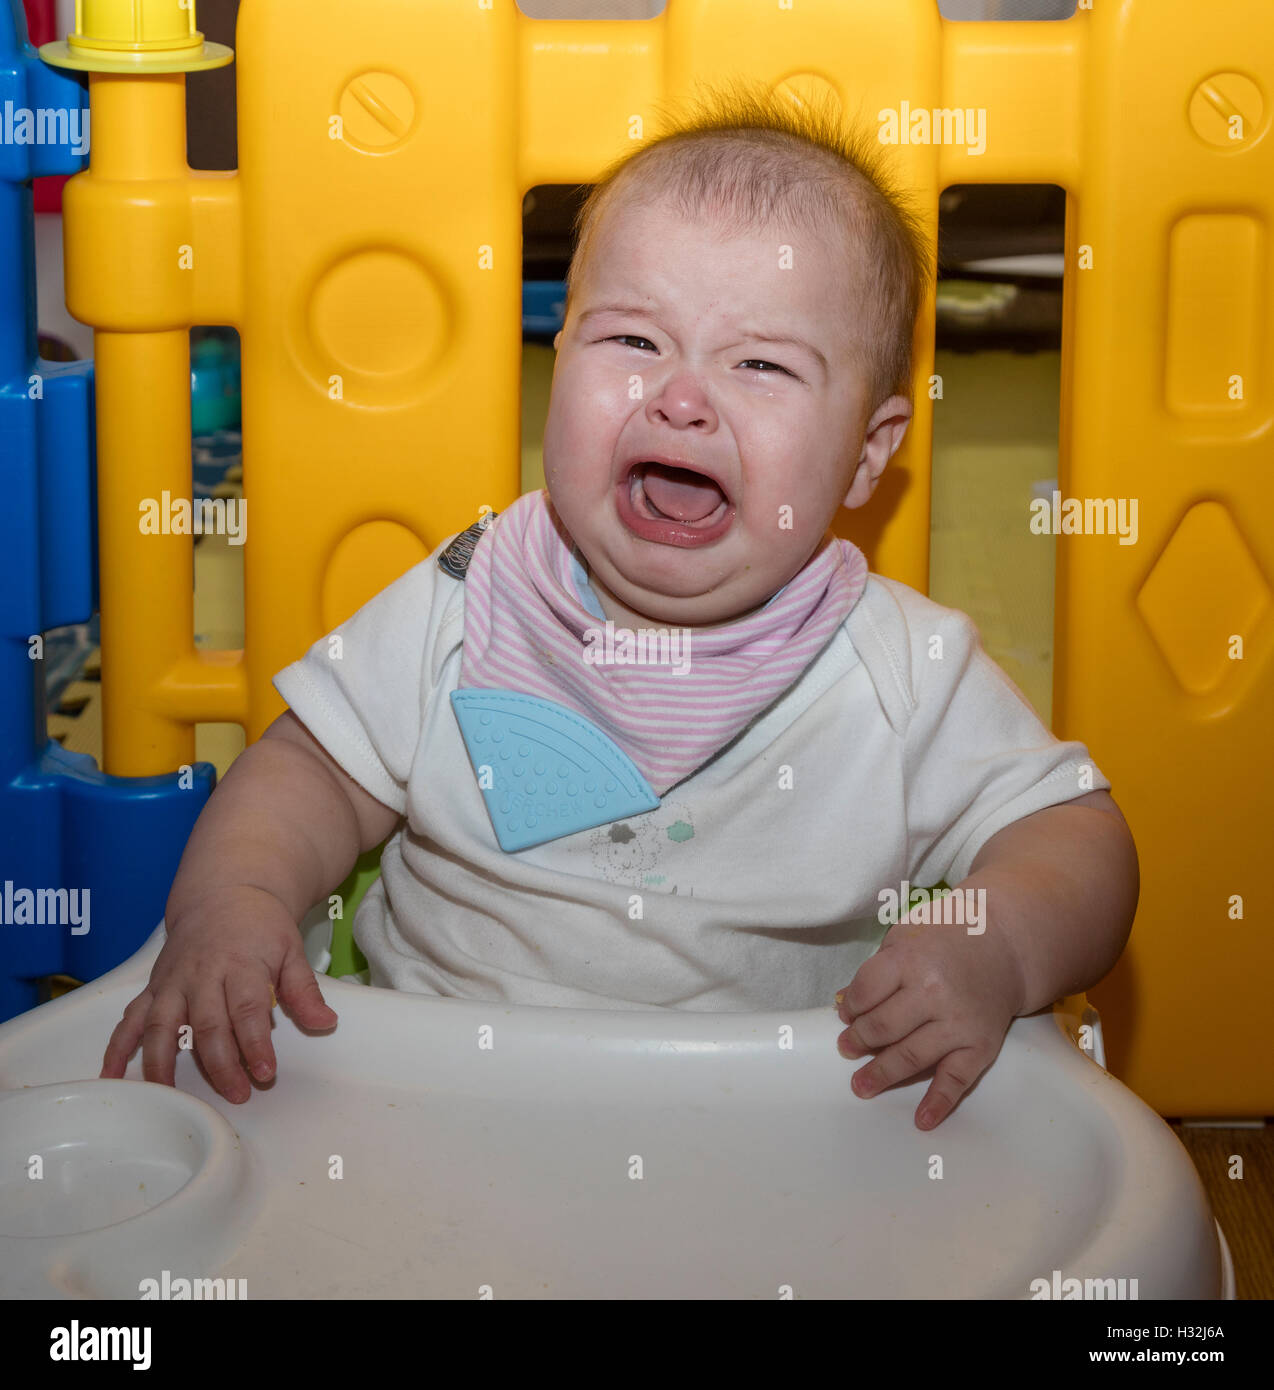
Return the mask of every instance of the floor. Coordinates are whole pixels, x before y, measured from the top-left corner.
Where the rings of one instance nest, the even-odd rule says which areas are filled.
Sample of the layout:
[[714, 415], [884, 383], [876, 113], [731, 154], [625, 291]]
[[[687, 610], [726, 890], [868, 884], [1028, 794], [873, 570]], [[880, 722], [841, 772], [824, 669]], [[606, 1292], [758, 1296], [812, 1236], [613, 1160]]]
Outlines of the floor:
[[[968, 612], [979, 625], [985, 647], [1022, 690], [1046, 724], [1051, 723], [1053, 541], [1032, 535], [1019, 523], [1034, 490], [1057, 476], [1058, 354], [939, 353], [934, 369], [944, 377], [944, 399], [935, 417], [930, 594], [939, 602]], [[1197, 1126], [1170, 1121], [1194, 1161], [1231, 1248], [1240, 1299], [1274, 1299], [1274, 1128]], [[242, 549], [217, 536], [206, 536], [195, 544], [195, 625], [197, 645], [232, 649], [242, 644]], [[64, 689], [57, 708], [49, 712], [49, 734], [67, 748], [100, 756], [99, 656], [93, 648], [83, 672]], [[553, 350], [529, 343], [524, 354], [523, 415], [523, 487], [529, 489], [543, 485], [540, 443], [552, 372]], [[237, 725], [200, 725], [197, 731], [197, 758], [212, 762], [222, 776], [244, 744]], [[213, 495], [241, 495], [242, 469], [234, 462]], [[54, 995], [75, 982], [57, 979], [50, 990]]]

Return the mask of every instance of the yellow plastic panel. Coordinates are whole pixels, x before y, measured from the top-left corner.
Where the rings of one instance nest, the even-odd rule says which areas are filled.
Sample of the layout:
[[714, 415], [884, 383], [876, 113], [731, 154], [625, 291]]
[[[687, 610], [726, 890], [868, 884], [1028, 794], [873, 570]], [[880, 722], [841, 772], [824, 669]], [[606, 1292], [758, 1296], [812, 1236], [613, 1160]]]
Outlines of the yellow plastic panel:
[[[1260, 0], [1198, 5], [1186, 0], [1096, 6], [1078, 17], [1090, 34], [1083, 82], [1080, 169], [1067, 273], [1073, 303], [1062, 488], [1067, 496], [1136, 499], [1139, 513], [1136, 545], [1097, 535], [1059, 541], [1056, 597], [1055, 730], [1087, 740], [1136, 836], [1141, 858], [1141, 897], [1131, 945], [1109, 979], [1089, 993], [1108, 1022], [1107, 1052], [1111, 1069], [1164, 1114], [1216, 1116], [1271, 1113], [1274, 1096], [1265, 981], [1274, 965], [1273, 895], [1263, 866], [1274, 809], [1270, 580], [1274, 570], [1274, 536], [1260, 520], [1271, 503], [1271, 220], [1274, 209], [1274, 148], [1245, 85], [1231, 83], [1251, 117], [1225, 145], [1215, 140], [1217, 74], [1237, 73], [1268, 93], [1274, 74], [1274, 11]], [[1242, 403], [1228, 398], [1230, 370], [1245, 374]]]
[[1266, 306], [1261, 297], [1262, 270], [1268, 258], [1259, 221], [1249, 215], [1186, 215], [1170, 230], [1168, 259], [1166, 404], [1180, 416], [1242, 410], [1247, 393], [1257, 381], [1264, 326], [1260, 319]]
[[[237, 38], [240, 170], [227, 176], [186, 169], [183, 76], [91, 74], [93, 163], [66, 188], [67, 303], [97, 334], [105, 767], [116, 774], [159, 773], [191, 759], [196, 721], [238, 720], [255, 739], [281, 709], [269, 677], [444, 537], [518, 494], [522, 197], [537, 183], [582, 183], [654, 128], [655, 103], [673, 104], [701, 82], [746, 76], [800, 102], [826, 92], [870, 124], [882, 110], [924, 112], [930, 135], [892, 149], [933, 233], [940, 189], [960, 182], [1051, 181], [1068, 191], [1059, 487], [1066, 497], [1137, 501], [1138, 540], [1064, 535], [1057, 543], [1054, 730], [1087, 741], [1132, 825], [1141, 852], [1142, 898], [1126, 959], [1098, 991], [1112, 1069], [1165, 1114], [1274, 1113], [1265, 983], [1274, 973], [1271, 888], [1263, 867], [1274, 806], [1270, 577], [1274, 572], [1271, 388], [1274, 12], [1265, 0], [1102, 0], [1059, 23], [944, 24], [934, 0], [671, 0], [661, 16], [641, 23], [529, 21], [511, 0], [242, 0]], [[189, 536], [138, 536], [138, 499], [190, 485], [187, 329], [197, 322], [237, 326], [243, 353], [246, 641], [243, 653], [195, 653], [191, 633]], [[841, 519], [879, 571], [927, 589], [931, 428], [942, 385], [932, 380], [932, 301], [917, 323], [916, 418], [871, 507]], [[951, 144], [957, 111], [983, 139]]]
[[[1270, 603], [1270, 590], [1228, 510], [1213, 501], [1194, 506], [1181, 521], [1137, 596], [1137, 607], [1181, 689], [1195, 696], [1219, 691], [1226, 682], [1241, 683], [1245, 646], [1259, 629]], [[1207, 583], [1200, 583], [1200, 557], [1209, 569]]]

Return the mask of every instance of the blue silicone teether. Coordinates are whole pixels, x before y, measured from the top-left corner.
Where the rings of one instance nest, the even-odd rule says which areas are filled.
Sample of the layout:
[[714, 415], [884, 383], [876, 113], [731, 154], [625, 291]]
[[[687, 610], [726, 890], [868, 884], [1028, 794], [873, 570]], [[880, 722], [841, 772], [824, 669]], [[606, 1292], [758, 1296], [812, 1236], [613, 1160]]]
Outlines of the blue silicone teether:
[[635, 764], [613, 740], [589, 720], [557, 702], [516, 692], [492, 689], [453, 690], [450, 699], [500, 847], [510, 853], [659, 807], [659, 799]]

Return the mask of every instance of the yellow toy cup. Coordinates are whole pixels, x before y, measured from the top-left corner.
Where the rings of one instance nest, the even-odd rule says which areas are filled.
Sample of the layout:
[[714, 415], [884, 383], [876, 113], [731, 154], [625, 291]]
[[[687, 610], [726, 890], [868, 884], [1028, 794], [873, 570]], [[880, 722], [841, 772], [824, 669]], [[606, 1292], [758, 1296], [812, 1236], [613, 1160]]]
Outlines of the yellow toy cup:
[[86, 71], [125, 73], [134, 72], [166, 73], [202, 70], [222, 66], [233, 60], [233, 50], [223, 45], [207, 42], [196, 26], [195, 0], [77, 0], [74, 32], [67, 40], [48, 43], [39, 48], [41, 58], [53, 66]]

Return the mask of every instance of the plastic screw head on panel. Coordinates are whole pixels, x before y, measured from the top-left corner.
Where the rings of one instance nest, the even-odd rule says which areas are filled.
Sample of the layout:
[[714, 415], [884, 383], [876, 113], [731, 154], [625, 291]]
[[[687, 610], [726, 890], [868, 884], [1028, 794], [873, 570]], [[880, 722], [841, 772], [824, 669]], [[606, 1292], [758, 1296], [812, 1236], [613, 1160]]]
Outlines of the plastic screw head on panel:
[[415, 97], [409, 86], [396, 74], [378, 70], [369, 70], [358, 75], [345, 85], [338, 100], [338, 110], [341, 120], [341, 136], [352, 148], [368, 153], [383, 154], [403, 143], [409, 136], [414, 125], [416, 113]]
[[1220, 72], [1205, 78], [1195, 89], [1189, 101], [1189, 119], [1194, 132], [1208, 144], [1223, 149], [1238, 150], [1250, 147], [1263, 127], [1264, 105], [1259, 87], [1253, 80], [1238, 72]]

